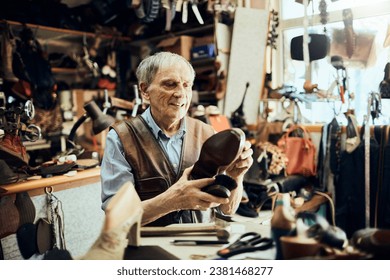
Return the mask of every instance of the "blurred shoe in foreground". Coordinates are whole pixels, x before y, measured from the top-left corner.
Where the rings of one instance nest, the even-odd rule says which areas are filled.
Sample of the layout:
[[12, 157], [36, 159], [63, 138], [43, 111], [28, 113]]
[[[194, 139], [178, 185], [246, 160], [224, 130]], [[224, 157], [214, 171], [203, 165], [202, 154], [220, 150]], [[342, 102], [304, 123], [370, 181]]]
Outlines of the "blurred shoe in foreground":
[[129, 245], [136, 246], [140, 246], [140, 229], [143, 210], [141, 206], [141, 201], [132, 184], [129, 182], [124, 184], [116, 194], [112, 198], [109, 202], [105, 211], [106, 215], [104, 225], [101, 234], [86, 254], [79, 259], [85, 260], [122, 260], [124, 255], [125, 248]]

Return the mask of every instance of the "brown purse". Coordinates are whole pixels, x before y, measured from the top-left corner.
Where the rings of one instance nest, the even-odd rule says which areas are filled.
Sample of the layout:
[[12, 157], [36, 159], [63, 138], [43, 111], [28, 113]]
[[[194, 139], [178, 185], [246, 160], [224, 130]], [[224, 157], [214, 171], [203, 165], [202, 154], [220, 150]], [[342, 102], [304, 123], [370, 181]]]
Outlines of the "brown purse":
[[[283, 150], [286, 155], [288, 160], [287, 165], [287, 175], [299, 174], [308, 177], [315, 176], [317, 172], [316, 155], [316, 147], [312, 142], [308, 132], [303, 126], [299, 125], [292, 125], [289, 129], [279, 140], [277, 144]], [[296, 133], [301, 129], [302, 135], [297, 136]]]

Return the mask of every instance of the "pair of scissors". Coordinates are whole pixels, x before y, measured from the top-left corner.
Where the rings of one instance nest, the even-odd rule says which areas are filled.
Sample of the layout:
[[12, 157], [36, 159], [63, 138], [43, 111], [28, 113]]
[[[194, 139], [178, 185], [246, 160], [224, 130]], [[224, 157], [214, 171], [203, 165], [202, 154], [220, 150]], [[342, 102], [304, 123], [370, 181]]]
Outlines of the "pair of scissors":
[[255, 232], [249, 232], [242, 235], [233, 243], [226, 248], [220, 250], [216, 253], [221, 257], [226, 258], [243, 253], [256, 251], [260, 250], [261, 251], [269, 249], [273, 247], [273, 239], [265, 237], [263, 237], [259, 234]]

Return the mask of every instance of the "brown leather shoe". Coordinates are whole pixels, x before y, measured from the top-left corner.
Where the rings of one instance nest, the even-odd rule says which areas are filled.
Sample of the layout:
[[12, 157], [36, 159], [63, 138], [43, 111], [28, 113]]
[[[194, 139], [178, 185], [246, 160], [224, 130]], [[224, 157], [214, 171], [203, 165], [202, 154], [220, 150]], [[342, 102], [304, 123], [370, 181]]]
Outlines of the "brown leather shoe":
[[6, 162], [2, 159], [0, 159], [0, 176], [1, 180], [0, 182], [0, 186], [3, 185], [15, 183], [22, 181], [28, 178], [30, 176], [24, 173], [18, 173], [14, 172]]
[[233, 128], [218, 132], [205, 141], [202, 147], [199, 158], [192, 169], [190, 176], [193, 179], [210, 178], [226, 170], [229, 166], [232, 163], [236, 160], [243, 150], [246, 138], [245, 139], [245, 134], [240, 128]]
[[215, 134], [205, 141], [202, 147], [199, 159], [194, 165], [190, 175], [191, 179], [210, 178], [216, 175], [214, 183], [203, 188], [202, 190], [215, 196], [228, 198], [232, 192], [229, 192], [238, 186], [235, 180], [229, 176], [221, 173], [227, 169], [237, 158], [243, 150], [245, 142], [245, 133], [239, 128], [230, 129], [221, 131]]
[[23, 166], [28, 165], [29, 159], [26, 149], [23, 144], [21, 140], [19, 135], [13, 135], [6, 132], [4, 137], [0, 141], [0, 158], [5, 160], [10, 166], [20, 167]]

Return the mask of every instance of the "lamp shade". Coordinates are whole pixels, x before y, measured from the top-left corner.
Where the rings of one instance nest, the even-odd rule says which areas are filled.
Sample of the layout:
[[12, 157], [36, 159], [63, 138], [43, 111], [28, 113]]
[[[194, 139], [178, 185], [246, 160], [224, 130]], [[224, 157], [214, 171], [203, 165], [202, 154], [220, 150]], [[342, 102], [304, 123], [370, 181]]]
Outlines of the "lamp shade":
[[113, 116], [103, 114], [103, 113], [94, 101], [93, 100], [84, 105], [84, 108], [88, 115], [92, 120], [92, 129], [94, 134], [96, 135], [98, 134], [107, 128], [115, 122], [115, 118], [111, 117]]

